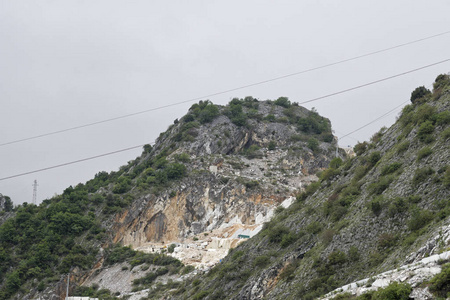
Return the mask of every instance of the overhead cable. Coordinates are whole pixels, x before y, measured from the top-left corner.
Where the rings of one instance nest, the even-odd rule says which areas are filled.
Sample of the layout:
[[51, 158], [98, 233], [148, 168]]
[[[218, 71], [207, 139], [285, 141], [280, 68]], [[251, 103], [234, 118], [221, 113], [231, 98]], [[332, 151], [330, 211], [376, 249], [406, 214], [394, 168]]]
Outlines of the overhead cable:
[[364, 128], [381, 119], [385, 117], [393, 112], [404, 105], [405, 104], [409, 102], [409, 101], [410, 100], [406, 101], [397, 106], [384, 114], [382, 116], [378, 117], [370, 122], [352, 131], [338, 138], [341, 139], [350, 135]]
[[[86, 158], [70, 162], [57, 165], [36, 170], [18, 174], [1, 178], [0, 177], [0, 181], [22, 176], [39, 172], [47, 170], [61, 167], [73, 164], [90, 160], [110, 155], [142, 147], [145, 145], [135, 146], [115, 151], [107, 153]], [[400, 107], [407, 103], [409, 101], [406, 101], [392, 109], [381, 116], [362, 126], [338, 138], [341, 139], [346, 137], [362, 129], [373, 123], [386, 116]], [[154, 144], [153, 142], [149, 144]]]
[[344, 93], [354, 90], [358, 89], [378, 83], [409, 74], [417, 71], [437, 65], [445, 62], [450, 61], [450, 59], [446, 59], [435, 63], [424, 66], [411, 70], [391, 76], [387, 77], [367, 83], [357, 86], [343, 90], [329, 94], [298, 103], [299, 104], [303, 104], [312, 102]]
[[197, 101], [207, 98], [243, 89], [271, 82], [306, 73], [325, 68], [351, 61], [388, 51], [410, 45], [445, 35], [450, 33], [450, 31], [446, 31], [441, 33], [405, 43], [375, 51], [331, 63], [308, 69], [261, 81], [226, 90], [190, 99], [170, 104], [136, 112], [112, 118], [107, 119], [59, 130], [38, 135], [6, 142], [0, 144], [0, 147], [8, 145], [45, 137], [79, 129], [113, 121], [138, 115], [186, 103]]
[[1, 178], [0, 177], [0, 181], [22, 176], [39, 172], [48, 170], [65, 166], [82, 162], [110, 155], [131, 150], [142, 147], [146, 144], [142, 144], [144, 145], [141, 145], [130, 147], [123, 149], [94, 156], [69, 162], [49, 167], [39, 169], [32, 171], [27, 172], [14, 175]]
[[[354, 138], [349, 136], [350, 135], [364, 128], [385, 117], [393, 112], [407, 103], [411, 101], [409, 100], [408, 100], [404, 102], [390, 110], [379, 117], [364, 125], [344, 135], [338, 138], [341, 139], [345, 137], [349, 137], [355, 140]], [[426, 87], [429, 88], [434, 84], [430, 84]]]
[[[347, 92], [367, 86], [380, 82], [395, 78], [410, 73], [426, 68], [449, 61], [450, 59], [447, 59], [442, 61], [425, 66], [405, 72], [378, 80], [358, 86], [337, 92], [302, 102], [298, 103], [301, 104], [315, 101], [329, 97]], [[85, 161], [126, 151], [145, 146], [144, 145], [135, 146], [111, 152], [95, 156], [74, 161], [54, 166], [36, 170], [15, 175], [5, 177], [0, 179], [0, 181], [17, 177], [39, 172], [60, 167], [81, 162]], [[382, 118], [396, 109], [403, 105], [409, 101], [406, 101], [401, 104], [393, 109], [365, 125], [345, 135], [340, 137], [340, 139], [345, 137], [369, 125]]]

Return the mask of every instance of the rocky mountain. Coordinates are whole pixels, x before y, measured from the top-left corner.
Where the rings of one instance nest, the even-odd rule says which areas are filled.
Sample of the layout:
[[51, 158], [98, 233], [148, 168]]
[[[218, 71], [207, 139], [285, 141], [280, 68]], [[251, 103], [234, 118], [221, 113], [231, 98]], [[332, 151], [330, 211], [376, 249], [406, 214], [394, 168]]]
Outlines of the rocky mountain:
[[370, 141], [357, 144], [354, 149], [356, 156], [348, 158], [343, 148], [337, 151], [329, 120], [282, 97], [274, 101], [258, 101], [252, 98], [234, 99], [224, 108], [202, 100], [161, 134], [154, 145], [146, 145], [141, 156], [114, 172], [100, 172], [90, 181], [66, 189], [63, 194], [47, 200], [38, 206], [27, 204], [14, 208], [12, 214], [0, 227], [0, 299], [58, 299], [65, 296], [66, 276], [70, 273], [70, 295], [97, 297], [101, 299], [314, 299], [322, 297], [330, 299], [428, 299], [447, 296], [450, 279], [449, 249], [450, 239], [450, 127], [450, 78], [446, 75], [438, 75], [432, 92], [421, 86], [412, 92], [410, 105], [405, 107], [395, 124], [374, 134]]
[[[259, 101], [251, 97], [234, 99], [225, 107], [215, 105], [208, 101], [202, 101], [192, 106], [188, 113], [162, 133], [153, 146], [145, 145], [143, 154], [116, 172], [99, 172], [91, 181], [66, 189], [63, 194], [47, 200], [38, 206], [26, 204], [15, 208], [13, 217], [0, 227], [0, 259], [2, 263], [0, 299], [40, 297], [47, 300], [64, 294], [65, 274], [71, 272], [72, 292], [98, 296], [98, 290], [76, 289], [79, 285], [87, 287], [95, 283], [100, 289], [108, 287], [111, 293], [102, 294], [103, 298], [133, 290], [130, 280], [140, 280], [136, 276], [128, 277], [127, 288], [100, 282], [111, 264], [122, 264], [123, 272], [138, 265], [144, 264], [143, 269], [154, 268], [166, 273], [157, 275], [159, 281], [167, 272], [176, 276], [182, 264], [160, 253], [169, 252], [185, 264], [207, 269], [225, 256], [229, 250], [260, 231], [264, 222], [269, 221], [280, 204], [287, 207], [301, 188], [318, 179], [316, 173], [326, 168], [336, 152], [336, 142], [332, 134], [329, 120], [282, 97], [274, 101]], [[116, 243], [149, 253], [145, 255], [125, 247], [115, 247]], [[171, 266], [170, 271], [162, 266]]]
[[[411, 103], [405, 107], [396, 123], [388, 129], [384, 128], [372, 136], [370, 142], [359, 143], [355, 147], [356, 157], [343, 161], [333, 160], [328, 168], [320, 174], [320, 180], [309, 185], [289, 208], [277, 210], [276, 215], [266, 224], [258, 235], [234, 248], [226, 258], [208, 272], [185, 284], [170, 294], [169, 298], [180, 299], [315, 299], [335, 289], [336, 299], [354, 299], [357, 295], [350, 293], [338, 294], [351, 289], [338, 287], [354, 282], [352, 292], [356, 293], [359, 286], [371, 287], [376, 282], [375, 275], [389, 270], [382, 279], [396, 270], [411, 270], [395, 278], [402, 284], [394, 283], [383, 290], [362, 295], [359, 299], [407, 299], [414, 294], [415, 299], [429, 299], [447, 294], [450, 278], [446, 261], [448, 255], [424, 262], [426, 258], [449, 250], [450, 194], [450, 143], [450, 81], [448, 75], [441, 75], [436, 78], [433, 93], [422, 87], [412, 92]], [[433, 263], [416, 275], [413, 266], [429, 262]], [[384, 281], [393, 281], [394, 275]]]

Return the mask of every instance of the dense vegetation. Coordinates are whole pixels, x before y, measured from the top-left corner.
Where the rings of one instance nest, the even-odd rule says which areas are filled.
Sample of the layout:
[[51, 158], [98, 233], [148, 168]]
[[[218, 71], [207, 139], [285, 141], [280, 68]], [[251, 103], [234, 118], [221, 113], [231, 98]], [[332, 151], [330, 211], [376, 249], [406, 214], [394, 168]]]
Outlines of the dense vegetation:
[[[60, 195], [44, 201], [38, 206], [26, 203], [18, 206], [14, 209], [14, 216], [5, 221], [0, 228], [0, 283], [2, 287], [0, 293], [0, 299], [8, 299], [19, 291], [25, 293], [29, 289], [43, 290], [48, 284], [54, 281], [59, 281], [61, 275], [69, 272], [74, 268], [89, 270], [99, 258], [98, 251], [101, 244], [109, 241], [106, 230], [101, 221], [107, 220], [110, 214], [119, 212], [131, 203], [140, 189], [130, 192], [137, 184], [141, 189], [152, 189], [156, 191], [183, 177], [186, 173], [186, 167], [181, 163], [176, 161], [168, 162], [164, 151], [143, 163], [139, 164], [139, 158], [131, 162], [117, 172], [101, 172], [85, 184], [79, 184], [75, 188], [69, 187]], [[112, 251], [108, 257], [107, 262], [114, 259], [116, 252]], [[151, 151], [151, 147], [146, 146], [143, 153]], [[7, 211], [12, 210], [7, 204]]]
[[[265, 225], [259, 234], [231, 251], [225, 259], [197, 281], [181, 285], [173, 296], [180, 298], [216, 299], [249, 297], [251, 293], [260, 292], [268, 299], [314, 299], [342, 285], [401, 265], [405, 258], [404, 254], [413, 252], [419, 248], [443, 226], [450, 215], [450, 187], [449, 180], [450, 166], [446, 164], [450, 160], [448, 147], [450, 115], [448, 105], [449, 101], [450, 81], [448, 75], [439, 75], [431, 92], [416, 91], [412, 98], [412, 104], [405, 107], [397, 123], [388, 129], [383, 128], [368, 141], [355, 146], [356, 157], [345, 161], [339, 159], [333, 160], [328, 168], [319, 174], [320, 181], [311, 184], [297, 196], [297, 202], [286, 209], [279, 209], [273, 219]], [[395, 283], [385, 289], [363, 296], [357, 299], [407, 299], [411, 290], [410, 286]], [[446, 294], [447, 272], [445, 268], [443, 274], [432, 281], [434, 286]], [[284, 98], [274, 104], [289, 109], [292, 105]], [[264, 290], [264, 283], [274, 283], [270, 285]], [[447, 245], [440, 245], [440, 250], [445, 250]]]

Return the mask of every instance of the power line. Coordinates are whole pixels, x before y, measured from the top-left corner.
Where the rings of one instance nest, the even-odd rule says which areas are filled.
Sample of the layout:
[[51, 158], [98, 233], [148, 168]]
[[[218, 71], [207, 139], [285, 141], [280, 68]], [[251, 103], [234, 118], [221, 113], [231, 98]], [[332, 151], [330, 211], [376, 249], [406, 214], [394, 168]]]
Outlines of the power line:
[[18, 174], [1, 178], [0, 177], [0, 181], [22, 176], [39, 172], [52, 169], [61, 167], [69, 165], [86, 161], [102, 157], [107, 156], [114, 154], [131, 150], [142, 147], [146, 144], [142, 144], [144, 145], [140, 145], [127, 148], [119, 150], [90, 157], [77, 160], [57, 165], [40, 169], [23, 173]]
[[[345, 137], [349, 137], [355, 140], [354, 138], [349, 136], [350, 135], [366, 127], [390, 114], [410, 101], [411, 100], [407, 100], [384, 114], [381, 116], [362, 126], [338, 138], [341, 139]], [[434, 84], [430, 84], [426, 87], [429, 88]]]
[[[333, 129], [333, 131], [339, 134], [340, 134], [344, 135], [344, 133], [335, 129]], [[355, 138], [351, 136], [349, 136], [347, 137], [353, 139], [353, 140], [358, 142], [359, 141]]]
[[401, 107], [408, 102], [409, 102], [409, 100], [404, 102], [387, 112], [381, 116], [362, 126], [338, 138], [341, 139], [350, 135], [366, 127], [383, 118], [391, 113]]
[[[70, 162], [57, 165], [36, 170], [5, 177], [0, 179], [0, 181], [22, 176], [43, 171], [47, 170], [61, 167], [69, 165], [94, 159], [126, 151], [145, 146], [144, 145], [135, 146], [115, 151], [103, 154], [82, 159]], [[406, 101], [385, 113], [379, 117], [364, 125], [338, 138], [340, 139], [346, 137], [362, 129], [373, 123], [386, 116], [405, 104], [410, 101]], [[149, 144], [155, 144], [153, 142]]]
[[[305, 101], [298, 104], [308, 103], [340, 94], [371, 85], [377, 83], [398, 77], [407, 74], [426, 68], [449, 61], [450, 59], [447, 59], [442, 61], [431, 64], [418, 68], [405, 72], [395, 75], [387, 77], [368, 83], [347, 89], [337, 92]], [[78, 160], [54, 166], [45, 168], [23, 173], [2, 178], [0, 178], [0, 181], [17, 177], [39, 172], [60, 167], [81, 162], [85, 161], [126, 151], [145, 146], [144, 145], [135, 146], [111, 152], [99, 155]], [[374, 120], [345, 135], [340, 137], [339, 139], [343, 138], [371, 124], [387, 115], [396, 109], [403, 105], [408, 101], [403, 102], [403, 103], [386, 113]]]
[[[94, 156], [65, 163], [49, 167], [39, 169], [6, 177], [0, 178], [0, 182], [1, 181], [14, 178], [23, 176], [48, 170], [65, 166], [86, 161], [106, 156], [139, 148], [145, 145], [140, 145], [127, 148]], [[341, 139], [348, 136], [353, 133], [360, 130], [365, 127], [384, 117], [408, 102], [406, 101], [381, 116], [366, 124], [360, 127], [349, 133], [338, 138]], [[154, 143], [149, 144], [155, 144]]]
[[398, 77], [411, 73], [443, 63], [449, 61], [450, 61], [450, 59], [446, 59], [446, 60], [441, 61], [421, 67], [401, 73], [391, 76], [387, 77], [377, 80], [364, 84], [350, 88], [333, 93], [315, 98], [306, 101], [300, 102], [299, 103], [299, 104], [303, 104], [312, 102], [326, 98], [358, 89], [378, 83], [392, 79]]
[[[398, 45], [375, 51], [350, 58], [312, 68], [265, 80], [226, 90], [190, 99], [170, 104], [136, 112], [116, 117], [94, 122], [46, 133], [21, 139], [11, 141], [0, 144], [0, 147], [8, 145], [58, 134], [83, 128], [101, 124], [150, 112], [174, 106], [182, 104], [201, 100], [207, 98], [255, 86], [279, 80], [298, 75], [329, 67], [351, 61], [377, 54], [399, 48], [434, 38], [445, 35], [450, 33], [450, 31], [446, 31], [441, 33]], [[314, 99], [309, 102], [315, 101]]]

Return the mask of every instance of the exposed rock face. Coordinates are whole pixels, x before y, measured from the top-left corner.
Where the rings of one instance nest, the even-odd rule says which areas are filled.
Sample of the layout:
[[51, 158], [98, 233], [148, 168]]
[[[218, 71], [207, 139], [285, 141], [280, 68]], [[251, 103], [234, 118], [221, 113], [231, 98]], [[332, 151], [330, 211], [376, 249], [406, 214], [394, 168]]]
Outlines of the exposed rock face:
[[[261, 224], [269, 220], [275, 207], [296, 190], [316, 179], [315, 175], [301, 175], [302, 166], [300, 158], [295, 162], [285, 158], [280, 165], [272, 169], [273, 179], [265, 178], [260, 168], [270, 169], [268, 163], [281, 156], [279, 152], [274, 151], [263, 158], [250, 160], [244, 159], [244, 164], [249, 163], [253, 164], [236, 171], [226, 162], [221, 163], [216, 175], [206, 172], [187, 178], [171, 191], [174, 195], [170, 196], [168, 192], [158, 196], [149, 194], [133, 202], [132, 206], [117, 216], [113, 231], [115, 233], [114, 242], [140, 247], [147, 243], [166, 242], [179, 242], [191, 236], [236, 223], [247, 225]], [[249, 180], [258, 180], [258, 188], [249, 188], [235, 180], [242, 177], [236, 174], [243, 175]], [[286, 186], [283, 192], [277, 191], [277, 186], [272, 186], [273, 180], [281, 187]], [[288, 171], [281, 171], [284, 165], [290, 167]], [[283, 179], [284, 183], [276, 181], [278, 176]], [[284, 178], [286, 173], [291, 174], [289, 178]], [[225, 183], [223, 178], [227, 178], [229, 182]]]
[[[309, 135], [299, 130], [296, 123], [289, 122], [286, 116], [286, 108], [267, 102], [252, 102], [254, 112], [258, 117], [247, 119], [247, 126], [237, 126], [225, 114], [227, 108], [219, 107], [220, 114], [210, 122], [203, 124], [185, 121], [186, 116], [162, 134], [149, 154], [141, 159], [140, 164], [173, 148], [167, 157], [168, 161], [175, 161], [180, 154], [189, 156], [189, 161], [184, 162], [188, 169], [189, 176], [173, 186], [157, 194], [151, 193], [140, 195], [128, 209], [116, 216], [112, 231], [114, 235], [113, 242], [139, 247], [149, 243], [181, 242], [186, 238], [224, 226], [230, 222], [248, 225], [261, 224], [269, 219], [274, 208], [285, 199], [316, 179], [315, 173], [326, 167], [333, 155], [333, 143], [318, 142], [318, 148], [313, 151], [306, 146]], [[312, 114], [321, 121], [324, 128], [329, 127], [329, 121], [299, 106], [291, 106], [289, 115], [298, 119], [305, 118]], [[269, 114], [274, 122], [263, 121]], [[266, 147], [272, 142], [271, 151]], [[283, 122], [275, 121], [282, 118]]]

